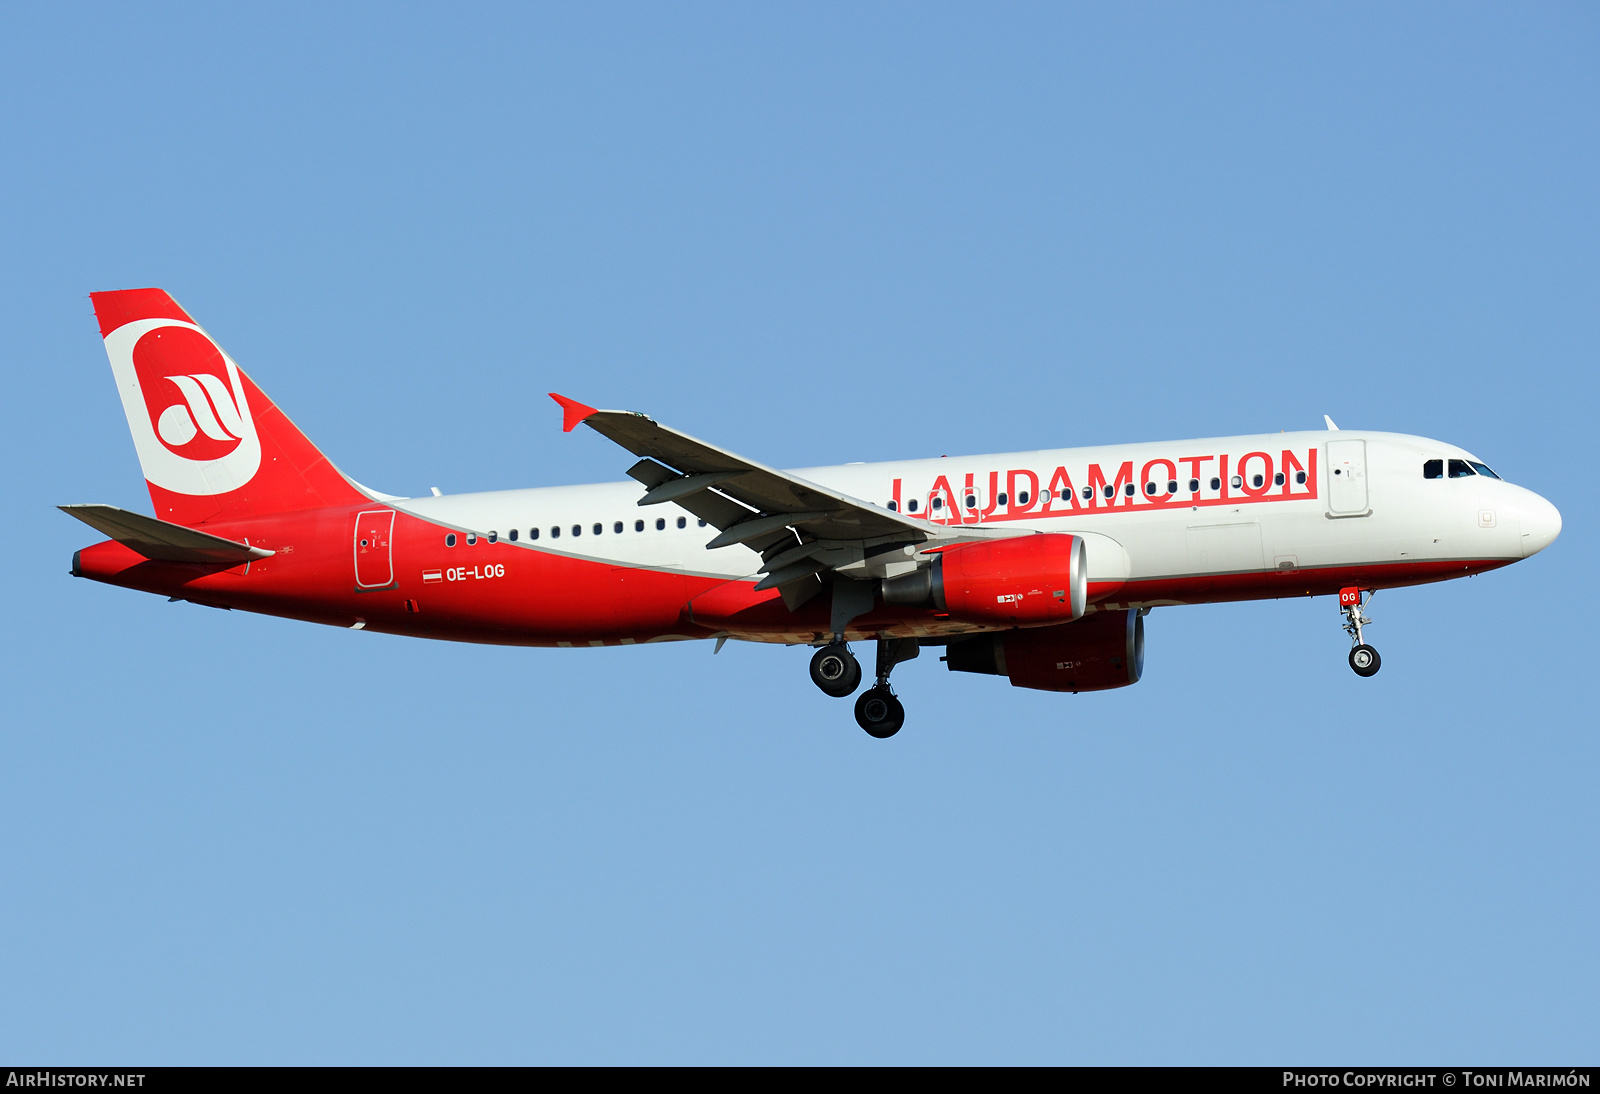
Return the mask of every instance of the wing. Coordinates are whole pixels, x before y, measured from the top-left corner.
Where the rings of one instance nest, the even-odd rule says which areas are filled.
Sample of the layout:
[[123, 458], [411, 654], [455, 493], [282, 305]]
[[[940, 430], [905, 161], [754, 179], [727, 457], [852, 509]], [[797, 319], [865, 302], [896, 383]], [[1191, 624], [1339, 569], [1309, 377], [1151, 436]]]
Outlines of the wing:
[[89, 504], [57, 507], [149, 559], [166, 561], [212, 563], [242, 562], [269, 557], [274, 551], [254, 547], [193, 529], [111, 506]]
[[674, 502], [721, 531], [706, 546], [712, 549], [743, 543], [761, 554], [763, 575], [756, 589], [779, 588], [792, 609], [821, 588], [816, 575], [833, 570], [850, 576], [877, 557], [910, 548], [1006, 535], [989, 529], [950, 528], [911, 518], [788, 473], [764, 466], [665, 426], [638, 412], [598, 410], [551, 392], [551, 397], [563, 407], [566, 432], [583, 423], [640, 458], [627, 473], [647, 488], [640, 505]]

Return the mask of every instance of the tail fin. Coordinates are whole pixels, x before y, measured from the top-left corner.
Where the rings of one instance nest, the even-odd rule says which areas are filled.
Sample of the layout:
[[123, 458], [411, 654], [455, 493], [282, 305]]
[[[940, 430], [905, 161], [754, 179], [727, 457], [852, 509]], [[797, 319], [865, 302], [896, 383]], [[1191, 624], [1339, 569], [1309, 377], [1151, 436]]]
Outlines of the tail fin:
[[259, 514], [356, 503], [370, 500], [345, 478], [164, 290], [149, 288], [90, 294], [140, 461], [158, 518], [187, 526]]

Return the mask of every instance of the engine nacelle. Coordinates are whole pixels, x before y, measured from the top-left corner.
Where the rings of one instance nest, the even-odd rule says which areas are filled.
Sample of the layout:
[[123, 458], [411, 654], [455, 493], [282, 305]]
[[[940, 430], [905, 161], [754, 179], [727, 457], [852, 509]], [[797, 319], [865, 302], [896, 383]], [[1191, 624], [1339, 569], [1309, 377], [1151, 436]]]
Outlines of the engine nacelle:
[[1105, 690], [1134, 684], [1141, 678], [1144, 654], [1143, 616], [1136, 610], [1099, 611], [1082, 620], [1046, 629], [1013, 630], [950, 641], [945, 659], [950, 670], [1008, 676], [1013, 686], [1042, 690], [1075, 692]]
[[1084, 614], [1087, 602], [1087, 564], [1084, 540], [1077, 535], [1048, 533], [964, 544], [941, 551], [930, 567], [882, 583], [883, 599], [890, 604], [932, 607], [965, 621], [1025, 627], [1036, 627], [1076, 620]]

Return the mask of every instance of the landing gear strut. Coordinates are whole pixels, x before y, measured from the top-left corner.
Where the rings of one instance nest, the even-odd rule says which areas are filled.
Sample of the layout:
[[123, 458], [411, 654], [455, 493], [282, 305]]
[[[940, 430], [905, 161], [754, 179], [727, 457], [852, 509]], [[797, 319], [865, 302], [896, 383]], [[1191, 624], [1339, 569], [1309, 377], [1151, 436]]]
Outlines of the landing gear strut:
[[887, 639], [879, 638], [876, 665], [876, 683], [859, 697], [855, 705], [856, 722], [870, 735], [881, 739], [891, 737], [901, 729], [905, 718], [904, 708], [889, 685], [889, 676], [896, 664], [916, 657], [920, 651], [920, 644], [916, 638]]
[[[1352, 587], [1340, 590], [1340, 607], [1347, 620], [1342, 627], [1351, 637], [1353, 645], [1348, 658], [1352, 670], [1359, 676], [1370, 677], [1376, 674], [1381, 666], [1381, 659], [1376, 649], [1364, 642], [1362, 627], [1371, 624], [1371, 620], [1365, 617], [1361, 589]], [[1366, 604], [1370, 604], [1372, 593], [1366, 597]]]

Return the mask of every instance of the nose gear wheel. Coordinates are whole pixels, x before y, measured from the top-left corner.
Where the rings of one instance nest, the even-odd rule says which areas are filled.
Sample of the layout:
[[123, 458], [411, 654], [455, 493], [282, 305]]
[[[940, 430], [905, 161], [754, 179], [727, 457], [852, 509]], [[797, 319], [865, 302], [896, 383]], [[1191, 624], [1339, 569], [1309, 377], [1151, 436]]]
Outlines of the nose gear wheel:
[[1346, 618], [1342, 628], [1350, 635], [1353, 645], [1348, 658], [1351, 669], [1359, 676], [1370, 677], [1378, 673], [1382, 660], [1375, 648], [1365, 643], [1362, 629], [1373, 622], [1365, 616], [1365, 607], [1369, 604], [1373, 594], [1369, 593], [1363, 602], [1360, 588], [1345, 588], [1340, 591], [1340, 609]]
[[1378, 653], [1372, 646], [1364, 644], [1358, 644], [1350, 651], [1349, 662], [1352, 669], [1357, 675], [1364, 677], [1370, 677], [1378, 672], [1381, 664], [1381, 659]]

